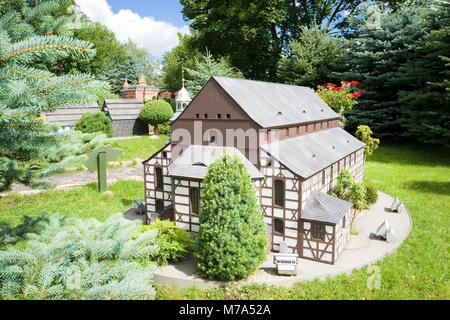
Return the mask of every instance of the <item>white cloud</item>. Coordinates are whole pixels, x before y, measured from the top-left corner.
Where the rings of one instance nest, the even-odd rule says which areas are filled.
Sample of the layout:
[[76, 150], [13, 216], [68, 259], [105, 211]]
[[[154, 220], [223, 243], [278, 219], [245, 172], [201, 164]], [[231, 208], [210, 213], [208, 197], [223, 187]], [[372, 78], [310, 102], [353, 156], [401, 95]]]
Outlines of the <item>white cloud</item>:
[[137, 43], [138, 45], [147, 49], [151, 55], [159, 57], [165, 52], [170, 50], [178, 44], [178, 32], [184, 34], [189, 33], [189, 28], [187, 25], [179, 28], [168, 22], [155, 20], [153, 17], [142, 17], [138, 14], [128, 9], [114, 13], [106, 0], [75, 0], [82, 12], [94, 21], [98, 21], [106, 26], [115, 33], [119, 40], [124, 41], [131, 39]]

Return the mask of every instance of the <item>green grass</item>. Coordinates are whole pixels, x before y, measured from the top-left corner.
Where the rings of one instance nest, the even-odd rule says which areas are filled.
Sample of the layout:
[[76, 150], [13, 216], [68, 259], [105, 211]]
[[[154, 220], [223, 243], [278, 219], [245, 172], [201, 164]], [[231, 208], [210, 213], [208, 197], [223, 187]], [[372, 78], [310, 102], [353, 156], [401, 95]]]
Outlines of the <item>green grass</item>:
[[[406, 205], [413, 217], [413, 230], [406, 242], [392, 255], [377, 264], [381, 269], [381, 289], [375, 290], [368, 289], [366, 283], [370, 275], [365, 268], [349, 274], [321, 281], [299, 283], [290, 289], [264, 286], [239, 286], [226, 289], [201, 290], [197, 289], [180, 290], [166, 287], [158, 287], [158, 299], [165, 299], [446, 299], [450, 298], [449, 258], [450, 170], [449, 155], [436, 150], [417, 146], [382, 146], [366, 165], [366, 179], [378, 189], [391, 195], [399, 197]], [[40, 213], [59, 213], [70, 216], [93, 217], [103, 220], [112, 214], [128, 210], [136, 198], [143, 198], [143, 183], [130, 181], [113, 184], [108, 188], [116, 194], [111, 198], [97, 192], [94, 185], [68, 191], [52, 191], [30, 196], [21, 196], [13, 195], [0, 199], [0, 221], [8, 221], [17, 224], [24, 215], [36, 215]], [[127, 148], [129, 154], [136, 154], [141, 144], [133, 140], [133, 147]], [[147, 148], [143, 155], [143, 159], [152, 153]]]
[[104, 220], [112, 214], [123, 213], [132, 207], [134, 200], [139, 199], [143, 200], [144, 193], [143, 182], [135, 181], [121, 181], [109, 186], [108, 190], [114, 192], [114, 196], [109, 196], [99, 193], [96, 188], [96, 184], [92, 184], [82, 187], [70, 190], [62, 191], [49, 191], [37, 194], [27, 196], [17, 195], [10, 195], [0, 199], [0, 221], [8, 222], [14, 225], [19, 224], [24, 216], [35, 216], [43, 213], [48, 214], [60, 214], [66, 216], [89, 218], [94, 217], [100, 220]]
[[137, 158], [144, 160], [164, 146], [164, 142], [169, 138], [166, 136], [161, 136], [156, 139], [152, 139], [148, 136], [141, 136], [139, 137], [126, 138], [118, 140], [111, 140], [110, 144], [115, 148], [123, 149], [122, 155], [115, 161], [124, 161], [133, 160]]
[[205, 290], [196, 289], [180, 290], [164, 287], [158, 287], [158, 299], [446, 299], [450, 298], [449, 257], [450, 171], [449, 155], [437, 150], [416, 146], [382, 146], [368, 162], [366, 168], [366, 180], [382, 191], [400, 198], [410, 211], [413, 219], [413, 230], [406, 242], [392, 255], [377, 264], [381, 270], [381, 289], [367, 289], [367, 280], [370, 275], [366, 268], [354, 272], [350, 275], [343, 275], [323, 281], [305, 282], [297, 284], [290, 289], [264, 286], [238, 286], [223, 290], [219, 289]]

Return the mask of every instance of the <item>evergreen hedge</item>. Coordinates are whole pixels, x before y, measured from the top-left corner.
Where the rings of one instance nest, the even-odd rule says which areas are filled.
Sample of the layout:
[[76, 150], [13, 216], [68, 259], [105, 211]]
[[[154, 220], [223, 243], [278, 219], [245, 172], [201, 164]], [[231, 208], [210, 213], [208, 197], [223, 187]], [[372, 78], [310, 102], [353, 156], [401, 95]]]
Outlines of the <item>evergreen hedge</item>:
[[196, 255], [199, 273], [206, 279], [226, 281], [241, 279], [251, 275], [260, 265], [266, 257], [268, 249], [267, 239], [263, 217], [256, 195], [256, 190], [250, 177], [244, 165], [238, 158], [227, 155], [210, 166], [201, 191], [202, 199], [200, 214], [200, 228], [197, 239]]
[[86, 133], [91, 133], [100, 132], [104, 133], [109, 137], [113, 137], [113, 129], [111, 120], [103, 113], [99, 112], [100, 113], [86, 113], [79, 119], [75, 125], [74, 129]]

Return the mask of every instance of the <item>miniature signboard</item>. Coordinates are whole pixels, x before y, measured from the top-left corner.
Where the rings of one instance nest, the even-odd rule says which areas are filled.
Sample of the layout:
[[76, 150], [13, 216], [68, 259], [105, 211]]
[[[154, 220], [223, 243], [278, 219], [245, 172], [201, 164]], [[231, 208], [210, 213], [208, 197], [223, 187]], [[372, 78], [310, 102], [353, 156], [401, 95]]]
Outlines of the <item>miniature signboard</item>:
[[106, 166], [107, 162], [112, 161], [118, 158], [122, 154], [121, 150], [114, 149], [109, 145], [103, 146], [99, 148], [88, 153], [88, 158], [85, 162], [85, 165], [91, 173], [92, 172], [97, 171], [98, 175], [98, 188], [100, 192], [105, 192], [107, 188], [107, 179]]
[[288, 275], [293, 276], [297, 274], [298, 256], [297, 254], [277, 253], [279, 254], [274, 254], [274, 259], [273, 261], [277, 268], [277, 273], [280, 275]]

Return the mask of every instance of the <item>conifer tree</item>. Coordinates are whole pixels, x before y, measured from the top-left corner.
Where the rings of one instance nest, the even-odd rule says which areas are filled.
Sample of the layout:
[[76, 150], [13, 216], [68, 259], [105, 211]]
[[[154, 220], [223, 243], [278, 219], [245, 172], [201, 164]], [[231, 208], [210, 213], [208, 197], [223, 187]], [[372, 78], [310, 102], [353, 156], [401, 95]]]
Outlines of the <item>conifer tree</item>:
[[244, 165], [238, 158], [227, 155], [210, 165], [201, 191], [200, 228], [197, 240], [196, 255], [199, 272], [207, 279], [224, 280], [234, 280], [244, 278], [253, 273], [265, 259], [267, 252], [267, 237], [261, 209], [256, 196], [256, 190]]
[[450, 148], [450, 55], [450, 4], [437, 3], [428, 20], [431, 30], [419, 44], [416, 54], [408, 60], [400, 70], [403, 83], [407, 84], [404, 90], [400, 91], [399, 100], [402, 105], [403, 120], [402, 125], [406, 130], [406, 135], [414, 138], [420, 142], [429, 143]]
[[230, 66], [226, 59], [222, 59], [218, 60], [214, 59], [210, 52], [207, 50], [205, 54], [199, 59], [195, 58], [195, 64], [194, 68], [186, 68], [189, 78], [186, 82], [186, 86], [191, 95], [194, 96], [198, 93], [211, 77], [216, 76], [220, 76], [238, 78], [242, 78], [243, 76], [241, 72], [234, 68]]
[[367, 22], [371, 12], [367, 10], [365, 19], [360, 19], [356, 27], [356, 31], [346, 43], [346, 54], [349, 71], [338, 75], [342, 79], [360, 80], [363, 94], [360, 104], [349, 113], [346, 128], [352, 132], [356, 131], [358, 125], [362, 124], [367, 125], [380, 137], [390, 137], [402, 135], [404, 131], [403, 124], [402, 105], [398, 98], [399, 92], [408, 88], [409, 84], [403, 81], [400, 68], [415, 55], [417, 45], [423, 40], [426, 34], [430, 9], [428, 1], [408, 1], [400, 5], [399, 10], [393, 11], [387, 7], [380, 12], [379, 26], [375, 26]]
[[[46, 67], [61, 59], [69, 58], [80, 59], [90, 58], [95, 54], [95, 50], [90, 43], [69, 37], [63, 34], [69, 33], [72, 21], [68, 9], [68, 1], [60, 0], [43, 0], [41, 1], [18, 1], [0, 12], [0, 156], [3, 162], [9, 163], [8, 168], [17, 167], [16, 161], [28, 161], [39, 157], [46, 153], [48, 149], [63, 145], [64, 141], [68, 139], [68, 135], [57, 133], [54, 127], [48, 125], [40, 115], [45, 112], [53, 111], [60, 107], [68, 106], [75, 103], [83, 103], [96, 101], [97, 97], [89, 93], [92, 88], [103, 86], [89, 75], [79, 74], [63, 75], [57, 76]], [[59, 10], [65, 10], [66, 14], [58, 15]], [[0, 184], [5, 177], [0, 175]]]

